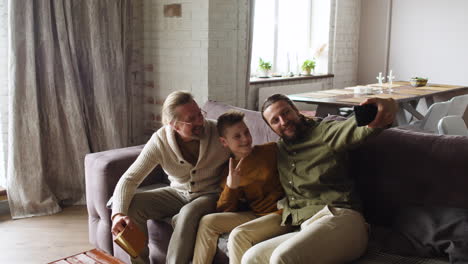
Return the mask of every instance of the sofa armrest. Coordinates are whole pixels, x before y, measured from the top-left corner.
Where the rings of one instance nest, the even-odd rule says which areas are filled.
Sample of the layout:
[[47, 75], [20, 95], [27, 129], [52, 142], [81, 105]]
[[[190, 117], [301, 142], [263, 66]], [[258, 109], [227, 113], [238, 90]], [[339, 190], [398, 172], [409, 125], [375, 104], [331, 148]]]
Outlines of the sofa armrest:
[[[111, 210], [105, 206], [112, 195], [118, 181], [123, 174], [136, 159], [145, 145], [117, 149], [89, 154], [85, 155], [85, 169], [86, 191], [87, 208], [88, 212], [89, 238], [91, 244], [112, 254], [112, 247], [111, 222], [110, 220]], [[167, 180], [161, 168], [158, 166], [147, 177], [140, 186], [148, 185], [163, 182]]]

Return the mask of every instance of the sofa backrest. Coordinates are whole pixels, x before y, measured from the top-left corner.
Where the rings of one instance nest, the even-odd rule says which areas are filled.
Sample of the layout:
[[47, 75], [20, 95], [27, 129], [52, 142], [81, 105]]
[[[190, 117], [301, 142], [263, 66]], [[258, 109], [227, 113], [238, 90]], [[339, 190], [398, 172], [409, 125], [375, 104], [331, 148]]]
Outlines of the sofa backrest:
[[468, 208], [468, 195], [466, 191], [468, 184], [468, 137], [462, 136], [449, 136], [428, 134], [392, 128], [386, 130], [350, 153], [351, 172], [357, 183], [358, 190], [363, 200], [367, 217], [370, 221], [385, 224], [386, 220], [391, 219], [391, 215], [400, 208], [411, 206], [432, 206]]
[[209, 101], [201, 108], [207, 112], [207, 118], [216, 120], [219, 116], [227, 111], [232, 109], [240, 111], [245, 114], [245, 121], [252, 135], [253, 145], [263, 144], [269, 142], [276, 142], [278, 139], [278, 137], [263, 120], [260, 112], [245, 109], [224, 104], [213, 101]]

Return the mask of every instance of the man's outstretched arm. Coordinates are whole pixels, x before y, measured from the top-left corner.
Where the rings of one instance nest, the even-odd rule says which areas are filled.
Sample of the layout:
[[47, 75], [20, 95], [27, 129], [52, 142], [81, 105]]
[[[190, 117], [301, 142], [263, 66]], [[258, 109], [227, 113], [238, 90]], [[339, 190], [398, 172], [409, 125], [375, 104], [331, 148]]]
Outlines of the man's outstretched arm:
[[386, 99], [382, 98], [368, 98], [363, 102], [359, 105], [371, 104], [375, 104], [378, 110], [377, 114], [374, 120], [370, 123], [368, 125], [369, 128], [386, 128], [394, 122], [396, 114], [398, 110], [398, 105], [394, 99], [390, 98]]

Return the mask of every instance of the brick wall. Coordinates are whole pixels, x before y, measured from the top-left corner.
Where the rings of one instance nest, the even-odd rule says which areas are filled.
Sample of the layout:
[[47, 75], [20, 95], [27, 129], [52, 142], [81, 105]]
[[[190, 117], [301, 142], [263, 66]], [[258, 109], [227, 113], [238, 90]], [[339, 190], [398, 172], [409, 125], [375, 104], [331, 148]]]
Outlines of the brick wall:
[[233, 105], [244, 107], [246, 106], [246, 95], [247, 65], [248, 65], [247, 38], [248, 9], [249, 1], [245, 0], [234, 1], [230, 0], [210, 0], [209, 10], [209, 35], [208, 64], [208, 97], [209, 99]]
[[334, 36], [334, 45], [332, 70], [335, 75], [334, 82], [334, 88], [342, 88], [352, 86], [357, 84], [358, 49], [360, 22], [360, 10], [361, 0], [336, 0], [332, 2], [336, 11], [335, 20], [331, 22], [335, 29]]
[[182, 17], [164, 17], [163, 10], [168, 1], [144, 1], [143, 25], [144, 31], [143, 36], [144, 40], [143, 45], [145, 70], [143, 91], [145, 112], [144, 120], [147, 135], [161, 126], [161, 118], [160, 114], [162, 105], [168, 94], [177, 90], [186, 90], [191, 91], [199, 102], [207, 101], [208, 95], [208, 47], [209, 43], [208, 32], [208, 0], [187, 0], [183, 1], [174, 1], [170, 4], [180, 3], [182, 8]]
[[7, 153], [6, 142], [8, 135], [7, 131], [8, 125], [8, 70], [8, 32], [7, 27], [8, 17], [7, 13], [8, 5], [8, 0], [0, 0], [0, 186], [6, 186], [5, 182], [6, 178], [5, 176], [6, 172], [6, 161]]
[[247, 65], [247, 49], [245, 43], [245, 26], [239, 26], [240, 22], [246, 24], [248, 15], [247, 10], [248, 0], [237, 1], [225, 0], [179, 0], [170, 2], [170, 4], [181, 4], [182, 13], [180, 17], [164, 17], [164, 5], [169, 4], [167, 1], [145, 1], [143, 5], [144, 13], [143, 18], [144, 38], [144, 45], [143, 49], [145, 69], [152, 69], [145, 71], [143, 92], [145, 112], [144, 121], [147, 136], [161, 126], [161, 107], [168, 94], [177, 90], [187, 90], [192, 92], [198, 102], [203, 103], [209, 99], [245, 107], [246, 96], [245, 83], [246, 74], [243, 65]]

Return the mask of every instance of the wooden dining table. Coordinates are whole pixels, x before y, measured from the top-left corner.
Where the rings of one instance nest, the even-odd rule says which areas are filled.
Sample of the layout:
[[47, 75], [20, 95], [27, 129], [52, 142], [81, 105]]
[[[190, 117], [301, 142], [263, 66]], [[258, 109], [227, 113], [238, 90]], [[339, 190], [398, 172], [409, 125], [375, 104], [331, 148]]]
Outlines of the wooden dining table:
[[396, 117], [396, 121], [398, 125], [402, 125], [407, 124], [409, 120], [405, 111], [409, 113], [411, 117], [420, 120], [425, 116], [416, 110], [417, 106], [421, 99], [425, 99], [427, 106], [428, 107], [434, 103], [434, 96], [439, 95], [446, 95], [452, 93], [457, 93], [468, 92], [468, 86], [439, 84], [427, 84], [426, 86], [416, 87], [411, 86], [409, 82], [401, 81], [393, 82], [391, 86], [387, 83], [380, 84], [370, 84], [365, 86], [366, 93], [359, 93], [355, 92], [355, 88], [363, 90], [363, 86], [348, 87], [344, 89], [335, 89], [316, 91], [297, 94], [291, 94], [287, 95], [293, 102], [300, 102], [317, 105], [316, 116], [325, 117], [329, 114], [339, 114], [339, 109], [343, 107], [348, 107], [358, 105], [368, 98], [376, 97], [383, 98], [393, 98], [399, 105], [399, 110]]

